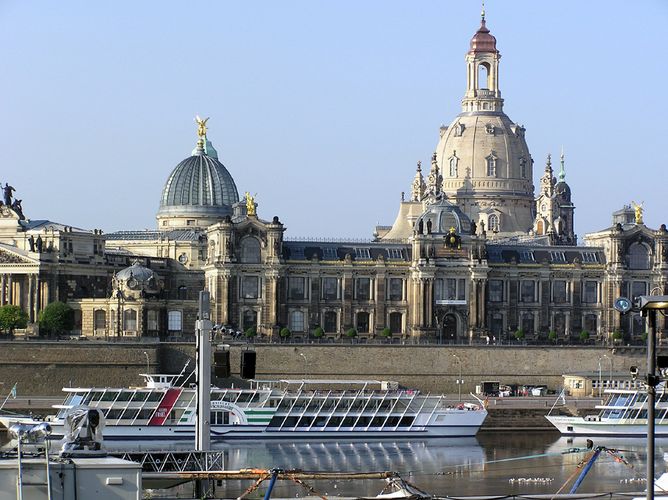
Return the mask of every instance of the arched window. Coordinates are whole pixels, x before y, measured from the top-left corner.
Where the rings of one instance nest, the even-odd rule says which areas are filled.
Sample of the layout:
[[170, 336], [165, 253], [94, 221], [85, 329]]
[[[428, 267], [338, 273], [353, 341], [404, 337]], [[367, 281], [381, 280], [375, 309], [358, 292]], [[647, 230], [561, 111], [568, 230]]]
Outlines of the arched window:
[[402, 313], [398, 312], [394, 312], [389, 314], [389, 326], [391, 333], [402, 333], [403, 330]]
[[358, 333], [369, 333], [369, 313], [365, 312], [358, 312], [356, 316], [356, 326]]
[[519, 161], [520, 165], [520, 174], [522, 178], [526, 178], [527, 176], [526, 168], [527, 162], [526, 158], [525, 157], [521, 157]]
[[182, 312], [177, 310], [173, 310], [168, 312], [168, 330], [171, 332], [182, 332]]
[[290, 327], [289, 327], [292, 332], [304, 332], [304, 313], [301, 311], [293, 311], [290, 315], [290, 322], [289, 320]]
[[478, 89], [489, 89], [489, 66], [485, 63], [483, 63], [478, 66]]
[[106, 311], [101, 309], [99, 309], [94, 311], [94, 326], [95, 330], [104, 330], [106, 327]]
[[240, 258], [242, 263], [260, 263], [261, 259], [260, 242], [256, 238], [252, 237], [248, 237], [243, 239], [241, 243], [241, 254]]
[[491, 154], [486, 157], [486, 170], [487, 176], [492, 177], [496, 177], [497, 173], [497, 159], [496, 155], [492, 152]]
[[544, 229], [544, 223], [542, 219], [539, 219], [537, 222], [536, 229], [536, 233], [537, 235], [541, 235], [545, 234]]
[[337, 313], [334, 311], [328, 311], [324, 313], [324, 328], [325, 332], [337, 332], [338, 328], [337, 321]]
[[630, 247], [628, 251], [628, 265], [629, 269], [638, 269], [638, 270], [650, 268], [650, 260], [649, 251], [646, 246], [640, 243], [633, 243]]
[[453, 152], [453, 155], [450, 157], [449, 162], [449, 173], [450, 177], [457, 177], [458, 165], [458, 157], [456, 156], [456, 152]]
[[493, 232], [498, 232], [500, 224], [499, 223], [499, 219], [498, 215], [494, 214], [490, 214], [488, 218], [488, 230], [492, 231]]
[[126, 309], [123, 314], [124, 326], [124, 331], [137, 331], [137, 314], [136, 310], [132, 309]]
[[243, 330], [245, 331], [250, 328], [257, 328], [257, 312], [254, 310], [248, 309], [243, 312]]

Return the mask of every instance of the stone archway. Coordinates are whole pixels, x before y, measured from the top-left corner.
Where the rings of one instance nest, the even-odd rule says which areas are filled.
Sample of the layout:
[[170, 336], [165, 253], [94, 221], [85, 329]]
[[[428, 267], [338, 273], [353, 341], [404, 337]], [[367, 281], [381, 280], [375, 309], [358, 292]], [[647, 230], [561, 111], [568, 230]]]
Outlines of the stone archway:
[[444, 315], [442, 323], [442, 338], [443, 342], [448, 343], [456, 342], [458, 338], [458, 326], [459, 321], [456, 315], [452, 313], [448, 313]]

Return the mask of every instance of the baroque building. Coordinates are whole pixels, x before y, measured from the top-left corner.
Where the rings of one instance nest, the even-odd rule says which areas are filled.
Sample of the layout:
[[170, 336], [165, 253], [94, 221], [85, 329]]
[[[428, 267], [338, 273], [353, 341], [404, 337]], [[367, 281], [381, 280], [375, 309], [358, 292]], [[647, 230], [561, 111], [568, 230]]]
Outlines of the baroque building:
[[[247, 193], [241, 200], [235, 182], [207, 135], [207, 120], [198, 119], [198, 139], [193, 152], [172, 170], [163, 187], [155, 230], [104, 233], [25, 217], [19, 200], [13, 200], [13, 187], [5, 185], [4, 203], [0, 207], [0, 304], [17, 304], [29, 313], [29, 332], [36, 333], [39, 313], [49, 302], [65, 301], [75, 309], [75, 334], [105, 339], [130, 337], [187, 338], [194, 333], [198, 291], [211, 291], [213, 322], [242, 330], [254, 329], [261, 336], [275, 336], [286, 326], [295, 338], [308, 339], [318, 330], [331, 340], [353, 332], [363, 340], [386, 334], [397, 341], [492, 342], [509, 339], [519, 331], [537, 341], [578, 338], [584, 330], [593, 338], [606, 342], [621, 336], [628, 342], [640, 338], [645, 330], [644, 320], [634, 313], [622, 317], [611, 307], [616, 297], [668, 292], [668, 232], [663, 225], [657, 231], [644, 226], [641, 206], [626, 206], [614, 214], [611, 227], [586, 235], [580, 247], [574, 231], [574, 207], [561, 153], [559, 174], [555, 177], [549, 155], [535, 196], [532, 159], [525, 137], [526, 129], [506, 116], [499, 86], [500, 53], [483, 16], [466, 55], [466, 86], [461, 113], [446, 127], [442, 126], [428, 169], [418, 162], [408, 200], [402, 197], [394, 224], [377, 227], [367, 242], [290, 240], [279, 217], [261, 218], [256, 201]], [[666, 332], [665, 318], [659, 323], [659, 334]]]

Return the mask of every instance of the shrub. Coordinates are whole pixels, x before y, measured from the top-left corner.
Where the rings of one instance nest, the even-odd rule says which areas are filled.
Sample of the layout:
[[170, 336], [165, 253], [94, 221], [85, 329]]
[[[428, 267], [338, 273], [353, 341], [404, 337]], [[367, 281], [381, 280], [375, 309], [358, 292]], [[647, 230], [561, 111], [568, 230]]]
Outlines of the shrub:
[[322, 327], [319, 326], [315, 328], [315, 329], [313, 332], [313, 336], [316, 338], [322, 338], [324, 335], [324, 331]]
[[580, 332], [579, 337], [579, 338], [581, 342], [585, 342], [589, 340], [590, 336], [588, 331], [584, 330]]
[[358, 333], [356, 329], [355, 328], [351, 328], [346, 332], [346, 336], [352, 339], [356, 337], [357, 337]]
[[614, 333], [613, 331], [612, 338], [613, 340], [618, 342], [622, 340], [623, 339], [623, 335], [621, 332], [617, 331], [615, 331]]
[[382, 336], [387, 338], [391, 336], [392, 335], [391, 331], [389, 327], [385, 327], [382, 331], [381, 334]]
[[244, 333], [247, 338], [251, 338], [256, 336], [257, 334], [256, 328], [254, 327], [250, 327], [246, 329]]
[[550, 331], [548, 334], [548, 339], [553, 342], [556, 342], [558, 338], [558, 336], [556, 332], [554, 331]]
[[517, 329], [514, 334], [515, 339], [519, 341], [523, 340], [525, 338], [525, 334], [524, 330], [520, 328], [521, 329]]
[[14, 305], [5, 305], [0, 308], [0, 330], [4, 331], [10, 334], [13, 334], [14, 330], [18, 328], [26, 328], [28, 321], [28, 314], [18, 306]]
[[641, 335], [641, 340], [644, 342], [646, 342], [648, 337], [648, 332], [643, 332]]
[[71, 307], [65, 303], [56, 301], [49, 304], [40, 312], [38, 321], [40, 329], [40, 334], [60, 334], [72, 330], [74, 326], [74, 313]]
[[291, 332], [289, 328], [285, 327], [280, 330], [279, 334], [281, 338], [286, 339], [290, 337], [291, 336]]

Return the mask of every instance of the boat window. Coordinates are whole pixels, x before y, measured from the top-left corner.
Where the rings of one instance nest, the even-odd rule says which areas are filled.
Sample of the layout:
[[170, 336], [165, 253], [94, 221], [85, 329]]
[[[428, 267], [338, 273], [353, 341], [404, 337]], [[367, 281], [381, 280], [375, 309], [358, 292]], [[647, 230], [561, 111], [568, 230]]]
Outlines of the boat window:
[[285, 420], [284, 427], [295, 427], [297, 423], [298, 419], [298, 417], [287, 417]]
[[226, 393], [223, 399], [223, 401], [230, 402], [235, 402], [239, 394], [237, 393]]
[[149, 402], [157, 402], [162, 400], [164, 393], [162, 392], [157, 391], [154, 391], [150, 392], [148, 397], [147, 400]]
[[331, 417], [327, 425], [327, 427], [339, 427], [341, 423], [342, 419], [342, 417]]
[[152, 416], [155, 410], [151, 409], [143, 409], [141, 410], [140, 410], [137, 416], [137, 419], [144, 420], [149, 420]]
[[344, 417], [341, 426], [344, 427], [353, 427], [354, 423], [355, 423], [356, 417], [352, 417], [348, 416], [350, 417]]
[[103, 393], [100, 391], [92, 391], [87, 398], [89, 402], [95, 402], [99, 401], [102, 396]]
[[309, 427], [313, 423], [314, 417], [312, 416], [304, 416], [299, 420], [298, 427]]
[[132, 391], [121, 391], [118, 398], [117, 397], [117, 401], [121, 402], [130, 401], [131, 397], [132, 397], [133, 393]]
[[132, 420], [138, 415], [139, 411], [139, 409], [135, 409], [129, 408], [124, 411], [124, 412], [121, 418], [121, 419]]
[[322, 401], [317, 399], [315, 399], [311, 401], [308, 407], [307, 411], [318, 411], [322, 403]]
[[318, 416], [320, 417], [316, 417], [314, 423], [313, 422], [313, 427], [321, 427], [325, 425], [328, 419], [328, 417]]
[[237, 403], [246, 403], [250, 401], [252, 397], [252, 395], [248, 393], [241, 393], [238, 398]]
[[259, 402], [260, 400], [260, 394], [258, 393], [254, 393], [250, 402], [253, 403]]
[[118, 391], [106, 391], [103, 395], [101, 399], [101, 401], [109, 402], [111, 401], [115, 401], [118, 395]]
[[359, 418], [355, 424], [355, 428], [359, 428], [366, 427], [368, 426], [372, 418], [367, 416], [363, 416]]
[[123, 411], [124, 410], [118, 409], [110, 409], [107, 413], [106, 418], [110, 420], [117, 419], [119, 419]]
[[374, 417], [371, 422], [371, 427], [382, 427], [385, 420], [385, 417]]
[[399, 425], [403, 427], [408, 427], [412, 425], [416, 417], [412, 416], [405, 416], [401, 418]]
[[137, 392], [132, 396], [131, 401], [136, 402], [134, 401], [141, 402], [146, 401], [147, 398], [149, 393], [145, 392]]

